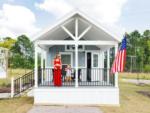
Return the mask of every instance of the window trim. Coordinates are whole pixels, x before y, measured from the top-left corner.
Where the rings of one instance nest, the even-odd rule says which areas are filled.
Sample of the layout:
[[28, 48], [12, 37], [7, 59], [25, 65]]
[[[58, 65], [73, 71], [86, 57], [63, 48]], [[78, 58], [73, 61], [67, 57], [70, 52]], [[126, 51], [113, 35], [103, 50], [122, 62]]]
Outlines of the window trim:
[[[71, 57], [71, 67], [73, 67], [73, 53], [71, 52], [60, 52], [60, 56], [63, 55], [70, 55]], [[67, 64], [63, 64], [61, 65], [65, 65]]]
[[[75, 49], [70, 49], [68, 50], [67, 47], [68, 46], [70, 45], [65, 45], [65, 51], [70, 51], [75, 51]], [[78, 49], [78, 51], [84, 51], [85, 50], [85, 46], [84, 45], [80, 45], [82, 46], [82, 49]]]
[[[92, 63], [91, 61], [92, 65], [92, 68], [99, 68], [100, 64], [100, 59], [99, 61], [100, 56], [99, 58], [99, 53], [95, 52], [92, 52]], [[98, 57], [98, 66], [96, 67], [94, 67], [94, 55], [97, 55]]]

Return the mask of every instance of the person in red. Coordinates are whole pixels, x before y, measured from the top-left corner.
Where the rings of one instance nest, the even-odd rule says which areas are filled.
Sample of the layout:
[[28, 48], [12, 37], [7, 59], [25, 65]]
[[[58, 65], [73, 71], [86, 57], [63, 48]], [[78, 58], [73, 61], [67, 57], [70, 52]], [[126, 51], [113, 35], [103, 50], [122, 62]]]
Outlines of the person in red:
[[54, 86], [61, 86], [62, 84], [61, 75], [61, 71], [62, 67], [61, 58], [59, 54], [58, 53], [54, 59]]

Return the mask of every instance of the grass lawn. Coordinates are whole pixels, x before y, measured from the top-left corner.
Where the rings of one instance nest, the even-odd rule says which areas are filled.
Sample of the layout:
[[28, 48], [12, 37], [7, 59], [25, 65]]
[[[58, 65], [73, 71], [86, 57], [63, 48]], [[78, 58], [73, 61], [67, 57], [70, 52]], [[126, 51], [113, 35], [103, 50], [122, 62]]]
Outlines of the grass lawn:
[[101, 108], [104, 112], [105, 113], [150, 113], [150, 98], [149, 98], [138, 93], [135, 91], [150, 91], [150, 86], [147, 85], [143, 86], [136, 86], [138, 85], [127, 83], [121, 82], [119, 83], [120, 91], [120, 107], [101, 107]]
[[[133, 84], [124, 82], [120, 80], [119, 80], [120, 94], [120, 107], [110, 107], [106, 106], [100, 107], [103, 111], [105, 113], [150, 113], [150, 98], [142, 95], [142, 94], [137, 93], [137, 91], [149, 91], [150, 93], [150, 85], [144, 85], [140, 86]], [[33, 98], [25, 97], [19, 97], [21, 98], [8, 99], [0, 100], [0, 113], [25, 113], [32, 107], [33, 103]], [[122, 77], [126, 75], [120, 75], [118, 79], [124, 78]]]
[[[33, 98], [25, 97], [17, 97], [19, 98], [7, 99], [0, 99], [0, 113], [26, 113], [33, 105]], [[0, 79], [0, 88], [3, 87], [10, 87], [11, 77], [16, 77], [14, 78], [24, 75], [24, 74], [29, 72], [32, 70], [16, 69], [9, 69], [8, 72], [8, 77], [5, 79]]]
[[29, 72], [32, 70], [25, 69], [27, 70], [23, 69], [8, 69], [8, 74], [7, 78], [4, 79], [0, 79], [0, 87], [9, 87], [10, 86], [11, 78], [12, 77], [16, 78], [17, 77], [24, 75], [24, 74]]
[[0, 100], [0, 113], [26, 113], [33, 105], [33, 98], [26, 97], [22, 97], [20, 98], [8, 99]]
[[[121, 82], [119, 83], [120, 91], [120, 107], [112, 107], [104, 106], [99, 108], [102, 109], [104, 113], [150, 113], [150, 98], [149, 98], [138, 93], [135, 91], [150, 91], [150, 86], [147, 85], [143, 86], [138, 86], [134, 84], [124, 83], [125, 82]], [[33, 103], [33, 98], [23, 97], [18, 98], [12, 99], [0, 100], [0, 113], [25, 113], [32, 107]]]
[[119, 76], [120, 78], [131, 79], [137, 79], [137, 78], [146, 80], [150, 80], [150, 73], [120, 73]]

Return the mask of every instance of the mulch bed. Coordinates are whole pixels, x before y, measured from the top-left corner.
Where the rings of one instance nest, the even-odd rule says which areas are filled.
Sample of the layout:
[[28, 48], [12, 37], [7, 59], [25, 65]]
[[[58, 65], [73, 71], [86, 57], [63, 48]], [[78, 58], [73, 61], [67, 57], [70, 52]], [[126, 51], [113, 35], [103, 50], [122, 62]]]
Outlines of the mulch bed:
[[11, 88], [0, 88], [0, 93], [10, 93], [11, 92]]
[[150, 98], [150, 91], [138, 91], [136, 92]]

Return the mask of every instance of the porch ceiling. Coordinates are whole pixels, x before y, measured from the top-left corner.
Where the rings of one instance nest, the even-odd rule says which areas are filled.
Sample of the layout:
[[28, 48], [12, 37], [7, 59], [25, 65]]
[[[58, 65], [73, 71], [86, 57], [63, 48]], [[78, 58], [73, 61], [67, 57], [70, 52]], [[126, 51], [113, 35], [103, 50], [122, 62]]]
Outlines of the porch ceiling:
[[[65, 46], [67, 44], [53, 44], [53, 43], [52, 41], [51, 45], [47, 44], [39, 44], [39, 47], [44, 48], [42, 49], [48, 50], [50, 47], [55, 46], [64, 45]], [[114, 47], [114, 45], [103, 45], [105, 44], [101, 45], [100, 44], [98, 45], [94, 45], [92, 43], [91, 46], [96, 46], [97, 47], [101, 50], [104, 51], [110, 48]], [[84, 45], [86, 46], [90, 46], [90, 45]], [[85, 44], [81, 44], [83, 45]], [[69, 45], [70, 45], [70, 44], [69, 43]]]

